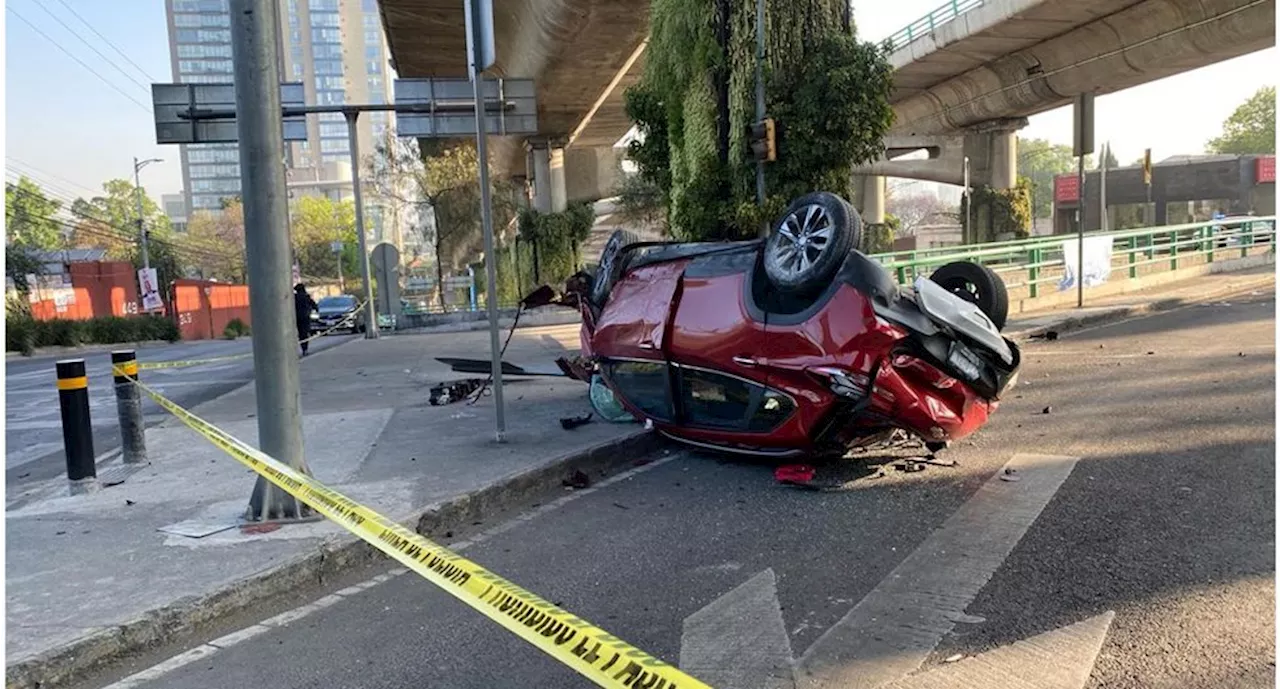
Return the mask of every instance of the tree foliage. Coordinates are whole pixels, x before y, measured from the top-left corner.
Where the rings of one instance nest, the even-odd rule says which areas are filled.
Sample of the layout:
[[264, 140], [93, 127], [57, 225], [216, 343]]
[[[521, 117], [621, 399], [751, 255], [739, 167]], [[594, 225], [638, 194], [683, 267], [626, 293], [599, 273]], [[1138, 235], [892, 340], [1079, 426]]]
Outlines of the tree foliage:
[[909, 195], [892, 199], [888, 205], [898, 222], [895, 231], [895, 236], [914, 236], [920, 227], [944, 220], [951, 209], [941, 202], [936, 195], [926, 193]]
[[63, 226], [54, 216], [62, 206], [61, 202], [48, 196], [38, 184], [23, 175], [16, 184], [6, 183], [5, 208], [6, 238], [7, 242], [34, 249], [51, 250], [62, 246]]
[[77, 221], [72, 234], [73, 244], [80, 247], [106, 248], [108, 259], [129, 261], [138, 269], [144, 265], [140, 244], [138, 204], [141, 197], [142, 223], [148, 233], [148, 255], [150, 266], [157, 270], [157, 279], [162, 287], [185, 275], [188, 258], [181, 250], [167, 215], [141, 188], [124, 179], [114, 179], [103, 183], [103, 194], [89, 199], [78, 198], [70, 207]]
[[[480, 207], [481, 196], [478, 182], [479, 160], [473, 141], [419, 140], [389, 137], [378, 144], [370, 162], [371, 178], [378, 194], [418, 209], [419, 227], [424, 242], [433, 248], [440, 305], [444, 305], [443, 283], [446, 273], [453, 273], [476, 261], [484, 251]], [[491, 177], [492, 223], [499, 240], [512, 234], [518, 190], [511, 181]]]
[[[295, 201], [291, 210], [291, 238], [294, 254], [302, 274], [309, 277], [337, 278], [339, 257], [333, 251], [332, 242], [339, 241], [343, 243], [341, 255], [343, 277], [347, 279], [360, 276], [358, 237], [356, 229], [354, 202], [350, 200], [335, 202], [326, 196], [303, 196]], [[366, 218], [366, 232], [370, 226]]]
[[225, 205], [219, 214], [201, 210], [196, 211], [189, 220], [184, 244], [192, 250], [194, 272], [201, 278], [241, 283], [246, 281], [247, 271], [245, 253], [245, 230], [242, 206], [237, 200]]
[[676, 237], [695, 239], [748, 237], [758, 231], [761, 221], [777, 215], [791, 197], [821, 189], [848, 196], [853, 167], [879, 156], [882, 138], [891, 123], [890, 69], [882, 49], [855, 39], [845, 3], [835, 0], [770, 0], [767, 5], [766, 109], [777, 123], [778, 160], [765, 168], [769, 197], [761, 208], [755, 203], [755, 165], [748, 139], [754, 117], [755, 3], [748, 0], [718, 0], [713, 11], [702, 0], [652, 0], [649, 55], [641, 82], [626, 92], [627, 114], [636, 122], [640, 137], [629, 146], [629, 158], [637, 164], [642, 179], [656, 189], [665, 201], [667, 224]]
[[1052, 215], [1054, 179], [1059, 175], [1073, 172], [1077, 167], [1071, 146], [1051, 143], [1044, 139], [1018, 139], [1018, 170], [1021, 175], [1027, 178], [1032, 205], [1033, 216], [1037, 218], [1046, 218]]
[[1206, 147], [1211, 153], [1228, 154], [1274, 154], [1276, 150], [1276, 90], [1274, 86], [1268, 86], [1260, 89], [1236, 109], [1224, 123], [1222, 135], [1207, 142]]

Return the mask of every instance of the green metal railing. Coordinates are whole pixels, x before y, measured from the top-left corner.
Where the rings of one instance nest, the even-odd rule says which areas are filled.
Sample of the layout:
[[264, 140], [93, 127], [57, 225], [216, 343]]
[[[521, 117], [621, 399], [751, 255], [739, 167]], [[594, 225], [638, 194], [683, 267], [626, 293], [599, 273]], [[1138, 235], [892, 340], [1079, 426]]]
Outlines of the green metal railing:
[[945, 4], [893, 34], [885, 40], [892, 50], [900, 49], [908, 45], [917, 38], [929, 34], [938, 27], [951, 21], [963, 14], [984, 4], [984, 0], [950, 0]]
[[[1145, 273], [1179, 269], [1179, 263], [1212, 262], [1223, 257], [1243, 257], [1252, 253], [1276, 252], [1276, 216], [1263, 216], [1244, 221], [1236, 219], [1127, 230], [1088, 233], [1084, 236], [1111, 236], [1113, 241], [1111, 260], [1113, 277], [1118, 270], [1131, 279]], [[1025, 288], [1029, 297], [1036, 298], [1049, 285], [1048, 291], [1054, 291], [1063, 274], [1063, 242], [1077, 242], [1076, 235], [1066, 234], [990, 243], [877, 254], [871, 256], [895, 276], [899, 284], [907, 284], [941, 266], [954, 261], [970, 261], [988, 266], [1000, 275], [1010, 289]]]

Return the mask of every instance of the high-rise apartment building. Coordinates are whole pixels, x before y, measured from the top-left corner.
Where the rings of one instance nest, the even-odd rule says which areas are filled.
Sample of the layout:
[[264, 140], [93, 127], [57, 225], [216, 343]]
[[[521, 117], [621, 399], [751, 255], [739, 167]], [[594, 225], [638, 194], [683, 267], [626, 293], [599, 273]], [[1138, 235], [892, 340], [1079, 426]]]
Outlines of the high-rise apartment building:
[[[308, 104], [386, 103], [393, 78], [376, 0], [277, 0], [280, 14], [281, 80], [303, 82]], [[229, 0], [166, 0], [174, 81], [182, 83], [232, 83]], [[290, 170], [291, 194], [317, 193], [340, 199], [351, 197], [351, 158], [346, 124], [341, 114], [309, 115], [306, 141], [286, 142], [285, 161]], [[203, 144], [181, 146], [184, 186], [189, 212], [220, 209], [224, 199], [240, 194], [239, 165], [237, 144]], [[390, 113], [362, 113], [357, 131], [362, 155], [369, 154], [388, 128]], [[381, 209], [373, 202], [366, 210], [378, 236], [382, 236]]]

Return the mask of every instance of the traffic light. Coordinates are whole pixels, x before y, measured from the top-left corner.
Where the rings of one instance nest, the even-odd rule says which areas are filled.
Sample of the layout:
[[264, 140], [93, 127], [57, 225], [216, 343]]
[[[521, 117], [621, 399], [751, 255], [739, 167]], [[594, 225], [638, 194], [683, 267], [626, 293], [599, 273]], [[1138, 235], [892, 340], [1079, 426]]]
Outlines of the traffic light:
[[755, 159], [759, 161], [772, 162], [776, 160], [776, 149], [775, 124], [773, 118], [766, 118], [762, 121], [755, 123], [751, 126], [751, 135], [750, 140], [752, 152]]

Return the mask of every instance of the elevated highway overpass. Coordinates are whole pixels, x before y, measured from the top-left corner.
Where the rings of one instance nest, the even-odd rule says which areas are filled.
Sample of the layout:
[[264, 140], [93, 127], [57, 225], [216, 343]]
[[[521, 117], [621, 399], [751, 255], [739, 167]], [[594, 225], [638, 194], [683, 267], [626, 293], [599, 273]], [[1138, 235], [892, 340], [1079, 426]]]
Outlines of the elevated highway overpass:
[[[867, 177], [861, 206], [872, 222], [883, 212], [883, 175], [962, 184], [964, 157], [970, 158], [972, 182], [1006, 189], [1016, 181], [1016, 132], [1029, 116], [1065, 105], [1081, 92], [1110, 93], [1270, 47], [1275, 43], [1275, 0], [953, 0], [891, 37], [894, 47], [889, 58], [895, 69], [894, 108], [897, 120], [886, 141], [886, 157], [859, 170]], [[536, 208], [561, 209], [568, 200], [607, 196], [616, 157], [611, 147], [631, 128], [623, 107], [623, 94], [642, 74], [647, 37], [649, 0], [495, 0], [497, 60], [492, 75], [536, 79], [541, 135], [525, 140], [495, 140], [495, 151], [506, 174], [531, 180]], [[381, 0], [383, 19], [393, 59], [401, 77], [466, 76], [463, 5], [457, 0]], [[902, 155], [927, 150], [930, 159], [900, 160]]]

